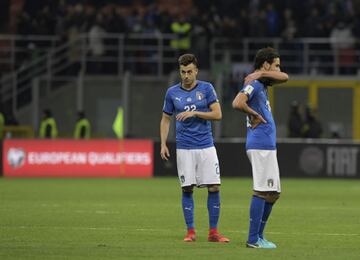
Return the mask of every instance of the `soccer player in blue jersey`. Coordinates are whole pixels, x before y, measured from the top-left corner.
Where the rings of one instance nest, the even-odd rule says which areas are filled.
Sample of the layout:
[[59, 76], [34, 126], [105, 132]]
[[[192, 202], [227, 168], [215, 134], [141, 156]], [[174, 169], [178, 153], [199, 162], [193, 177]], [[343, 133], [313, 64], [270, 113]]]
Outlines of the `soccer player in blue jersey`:
[[175, 114], [176, 122], [176, 154], [178, 175], [182, 189], [182, 207], [185, 220], [187, 227], [187, 233], [183, 241], [191, 242], [196, 240], [194, 221], [194, 210], [193, 187], [208, 187], [208, 197], [207, 204], [209, 216], [209, 228], [208, 241], [213, 242], [229, 242], [229, 239], [223, 236], [218, 232], [217, 228], [220, 211], [220, 170], [216, 150], [214, 146], [210, 120], [220, 120], [222, 116], [221, 108], [214, 88], [209, 82], [201, 81], [196, 79], [198, 73], [197, 60], [193, 54], [183, 54], [178, 60], [181, 79], [181, 83], [172, 86], [166, 91], [162, 117], [160, 125], [161, 149], [160, 153], [163, 160], [168, 160], [170, 155], [169, 150], [166, 144], [170, 125], [171, 116]]
[[247, 114], [247, 129], [246, 148], [247, 154], [252, 166], [253, 184], [253, 194], [250, 209], [250, 223], [248, 239], [246, 245], [251, 248], [276, 248], [275, 244], [267, 240], [264, 236], [264, 229], [274, 204], [279, 197], [281, 191], [279, 169], [277, 160], [276, 139], [276, 129], [268, 98], [268, 87], [275, 84], [288, 81], [288, 75], [280, 71], [280, 57], [274, 48], [267, 47], [259, 50], [256, 55], [254, 66], [256, 71], [246, 77], [244, 86], [232, 102], [233, 108], [243, 111]]

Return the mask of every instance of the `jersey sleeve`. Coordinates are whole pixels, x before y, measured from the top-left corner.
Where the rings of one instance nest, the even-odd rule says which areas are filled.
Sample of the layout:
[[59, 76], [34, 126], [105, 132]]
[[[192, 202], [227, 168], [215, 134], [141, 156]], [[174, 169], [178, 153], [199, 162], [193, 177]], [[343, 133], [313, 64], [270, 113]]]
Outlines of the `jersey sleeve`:
[[209, 106], [214, 103], [217, 102], [219, 102], [216, 92], [212, 84], [209, 84], [209, 86], [207, 92], [207, 105]]
[[251, 100], [255, 94], [258, 90], [258, 88], [257, 83], [256, 85], [254, 81], [251, 82], [243, 87], [240, 92], [241, 92], [247, 95], [248, 96], [248, 100]]
[[172, 115], [174, 111], [174, 106], [173, 102], [171, 98], [171, 93], [170, 95], [169, 89], [166, 93], [163, 107], [163, 112], [169, 115]]

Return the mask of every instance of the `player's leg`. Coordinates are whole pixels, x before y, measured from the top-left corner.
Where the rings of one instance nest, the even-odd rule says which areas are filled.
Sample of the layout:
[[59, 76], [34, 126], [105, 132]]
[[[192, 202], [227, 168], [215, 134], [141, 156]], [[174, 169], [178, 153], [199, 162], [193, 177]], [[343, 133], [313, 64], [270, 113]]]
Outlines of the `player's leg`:
[[250, 209], [250, 217], [249, 232], [248, 236], [247, 245], [249, 247], [255, 247], [255, 248], [259, 246], [259, 232], [263, 213], [265, 204], [265, 200], [264, 199], [257, 196], [253, 195], [251, 200]]
[[265, 238], [263, 233], [267, 222], [271, 212], [273, 206], [279, 197], [280, 193], [272, 191], [270, 192], [261, 192], [255, 191], [253, 196], [256, 196], [264, 200], [265, 200], [265, 202], [263, 212], [261, 219], [260, 227], [258, 232], [259, 238], [261, 243], [264, 248], [276, 248], [276, 245], [272, 242], [269, 241]]
[[266, 158], [264, 164], [266, 168], [266, 183], [268, 191], [264, 193], [265, 204], [259, 232], [259, 236], [265, 244], [273, 248], [277, 248], [275, 244], [267, 240], [264, 235], [264, 230], [267, 223], [270, 215], [272, 211], [273, 206], [278, 199], [279, 199], [281, 190], [279, 168], [277, 158], [277, 150], [268, 151], [268, 155], [264, 157]]
[[185, 221], [187, 228], [187, 233], [184, 239], [185, 242], [191, 242], [196, 240], [196, 237], [194, 223], [194, 209], [193, 190], [193, 186], [185, 186], [187, 187], [182, 187], [182, 205], [183, 213]]
[[208, 197], [207, 204], [209, 219], [209, 233], [208, 240], [212, 242], [229, 242], [230, 240], [219, 233], [217, 229], [220, 212], [220, 172], [218, 159], [215, 147], [211, 147], [206, 149], [201, 149], [198, 154], [198, 169], [197, 174], [199, 178], [199, 186], [207, 186], [208, 190]]
[[224, 243], [230, 242], [230, 240], [219, 233], [217, 227], [220, 214], [220, 186], [218, 185], [208, 185], [208, 198], [207, 203], [209, 218], [209, 230], [208, 241], [211, 242], [226, 242]]
[[262, 150], [248, 150], [247, 153], [252, 165], [254, 195], [253, 195], [250, 207], [250, 216], [249, 235], [247, 245], [251, 247], [258, 247], [259, 243], [261, 247], [266, 247], [260, 242], [266, 241], [263, 237], [263, 232], [268, 218], [271, 212], [272, 206], [271, 199], [269, 198], [269, 194], [276, 194], [276, 192], [280, 192], [280, 187], [279, 172], [276, 157], [276, 151]]
[[219, 185], [208, 185], [208, 194], [207, 205], [209, 217], [209, 224], [210, 232], [213, 231], [217, 230], [217, 227], [220, 214], [220, 189]]
[[276, 151], [252, 150], [248, 150], [247, 153], [252, 165], [254, 195], [253, 195], [250, 207], [250, 219], [249, 234], [247, 244], [248, 247], [259, 248], [276, 248], [275, 244], [269, 242], [263, 237], [263, 233], [266, 223], [271, 212], [272, 206], [278, 197], [280, 190], [280, 185], [279, 172], [276, 157]]
[[195, 174], [195, 163], [193, 154], [191, 150], [177, 149], [177, 166], [179, 179], [182, 189], [182, 205], [183, 213], [185, 221], [187, 228], [187, 233], [184, 239], [184, 241], [188, 242], [195, 241], [196, 237], [195, 235], [194, 218], [194, 208], [193, 191], [193, 187], [196, 183]]
[[264, 239], [264, 235], [263, 235], [265, 227], [272, 210], [272, 208], [275, 203], [279, 198], [280, 197], [280, 193], [273, 191], [271, 192], [255, 192], [255, 195], [264, 199], [265, 201], [264, 209], [261, 221], [261, 223], [259, 231], [259, 237], [262, 239]]

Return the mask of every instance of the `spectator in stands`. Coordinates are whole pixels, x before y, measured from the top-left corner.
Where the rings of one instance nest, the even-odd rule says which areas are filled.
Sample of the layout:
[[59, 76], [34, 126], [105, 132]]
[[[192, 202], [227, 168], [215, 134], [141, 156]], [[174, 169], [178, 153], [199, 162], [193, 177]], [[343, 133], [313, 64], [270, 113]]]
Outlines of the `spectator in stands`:
[[85, 116], [85, 112], [83, 111], [79, 111], [78, 114], [78, 119], [75, 126], [74, 134], [74, 138], [77, 139], [89, 139], [91, 136], [91, 126], [89, 121]]
[[43, 110], [43, 118], [40, 125], [39, 133], [39, 137], [42, 138], [47, 138], [52, 139], [57, 138], [58, 134], [57, 125], [55, 120], [52, 115], [52, 113], [50, 109], [47, 109]]
[[266, 9], [266, 18], [267, 32], [267, 36], [271, 37], [275, 37], [279, 36], [279, 26], [280, 28], [279, 21], [279, 15], [277, 11], [274, 7], [272, 3], [268, 3]]
[[285, 9], [284, 12], [284, 29], [282, 32], [282, 36], [286, 41], [290, 41], [294, 39], [297, 33], [297, 26], [293, 17], [293, 13], [292, 13], [291, 9]]
[[191, 40], [192, 50], [200, 62], [201, 60], [201, 67], [208, 69], [209, 67], [209, 47], [208, 43], [210, 40], [211, 35], [210, 33], [208, 17], [207, 15], [202, 15], [199, 11], [197, 7], [193, 11], [192, 27]]
[[105, 53], [105, 48], [104, 41], [105, 31], [102, 25], [103, 17], [100, 13], [96, 17], [96, 21], [91, 27], [89, 33], [89, 47], [91, 59], [93, 59], [93, 62], [89, 64], [89, 68], [90, 72], [97, 73], [101, 72], [101, 64], [98, 59], [98, 58], [103, 56]]
[[253, 11], [253, 13], [257, 16], [251, 17], [253, 16], [249, 15], [249, 36], [252, 37], [263, 37], [265, 34], [266, 36], [266, 26], [263, 25], [266, 24], [266, 14], [265, 10], [261, 9], [259, 10]]
[[288, 121], [288, 137], [293, 138], [298, 138], [302, 137], [302, 132], [304, 123], [300, 111], [300, 106], [298, 102], [297, 101], [293, 101], [291, 105], [289, 118]]
[[340, 67], [340, 74], [355, 74], [356, 55], [354, 47], [355, 39], [354, 35], [353, 35], [351, 26], [345, 20], [340, 20], [336, 25], [331, 32], [330, 39], [333, 49], [338, 58], [338, 62]]
[[319, 10], [315, 7], [313, 7], [310, 11], [310, 15], [308, 15], [305, 19], [304, 26], [302, 26], [300, 30], [300, 34], [304, 37], [326, 37], [325, 33], [324, 22], [324, 18], [320, 17]]
[[36, 21], [38, 29], [38, 33], [41, 35], [50, 35], [54, 33], [55, 32], [56, 22], [56, 17], [54, 17], [50, 11], [50, 7], [47, 5], [45, 5], [42, 9], [37, 15], [36, 17]]
[[[255, 0], [237, 1], [233, 0], [221, 1], [208, 1], [204, 0], [192, 1], [188, 0], [160, 1], [149, 0], [137, 1], [124, 0], [113, 1], [97, 0], [35, 1], [25, 0], [24, 8], [18, 17], [17, 32], [21, 34], [46, 34], [55, 32], [67, 41], [75, 41], [81, 33], [89, 32], [94, 22], [95, 15], [102, 15], [104, 19], [103, 29], [110, 33], [125, 33], [132, 32], [143, 33], [156, 32], [177, 34], [179, 38], [171, 42], [172, 47], [180, 54], [193, 47], [193, 42], [197, 45], [195, 50], [201, 50], [200, 56], [205, 57], [209, 56], [209, 45], [212, 37], [236, 37], [240, 38], [249, 37], [276, 37], [283, 36], [289, 45], [294, 45], [293, 49], [297, 50], [296, 41], [288, 41], [294, 37], [329, 37], [330, 33], [339, 17], [346, 17], [352, 20], [354, 35], [359, 37], [360, 33], [360, 10], [360, 4], [353, 0], [345, 1], [332, 0], [328, 1], [267, 1]], [[312, 55], [309, 60], [314, 72], [327, 73], [333, 73], [332, 69], [325, 68], [320, 64], [333, 62], [333, 56], [329, 54], [326, 58]], [[355, 55], [351, 50], [345, 50], [339, 60], [344, 64], [341, 73], [349, 73]], [[79, 44], [75, 42], [70, 46], [69, 61], [73, 64], [78, 63], [80, 58]], [[183, 32], [182, 24], [178, 19], [179, 15], [184, 18], [186, 13], [186, 28]], [[118, 45], [116, 40], [104, 41], [105, 46]], [[319, 45], [319, 50], [331, 50], [330, 44]], [[26, 58], [16, 53], [17, 66]], [[112, 57], [118, 55], [118, 50], [111, 52], [107, 50], [106, 55]], [[78, 72], [73, 67], [70, 72]], [[176, 1], [178, 8], [173, 8]], [[288, 13], [293, 14], [289, 20]], [[164, 55], [173, 56], [173, 52], [169, 54]], [[29, 43], [24, 43], [25, 48]], [[40, 48], [40, 44], [34, 43]], [[111, 68], [117, 67], [111, 64]], [[286, 61], [285, 55], [282, 60]], [[196, 42], [197, 37], [200, 42]]]

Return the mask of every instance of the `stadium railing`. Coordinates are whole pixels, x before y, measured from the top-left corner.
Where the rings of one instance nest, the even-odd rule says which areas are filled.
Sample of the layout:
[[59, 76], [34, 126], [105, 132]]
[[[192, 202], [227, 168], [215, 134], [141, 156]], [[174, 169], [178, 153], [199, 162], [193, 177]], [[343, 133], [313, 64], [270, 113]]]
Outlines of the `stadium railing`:
[[[38, 50], [39, 55], [32, 56], [18, 68], [1, 77], [1, 91], [0, 95], [2, 104], [12, 108], [12, 112], [16, 115], [21, 108], [33, 103], [33, 80], [38, 77], [45, 78], [39, 89], [41, 98], [46, 98], [47, 94], [70, 82], [76, 82], [80, 74], [85, 75], [102, 75], [123, 76], [126, 71], [130, 71], [133, 76], [146, 75], [157, 77], [168, 75], [176, 68], [176, 58], [180, 52], [171, 48], [169, 42], [177, 37], [171, 34], [106, 34], [99, 36], [100, 42], [96, 41], [101, 47], [92, 44], [92, 40], [88, 34], [81, 34], [72, 42], [62, 42], [57, 38], [35, 38], [39, 43], [30, 46], [31, 51]], [[210, 43], [210, 68], [212, 80], [217, 81], [217, 86], [223, 85], [221, 96], [229, 97], [229, 85], [224, 83], [229, 75], [235, 83], [242, 80], [244, 74], [249, 72], [252, 68], [252, 61], [257, 49], [266, 46], [272, 46], [279, 49], [282, 59], [282, 66], [284, 70], [292, 75], [312, 76], [319, 75], [356, 76], [360, 67], [360, 54], [359, 41], [356, 41], [350, 50], [344, 52], [337, 48], [329, 38], [302, 38], [286, 41], [280, 38], [245, 38], [240, 40], [232, 39], [214, 38]], [[11, 36], [3, 36], [0, 40], [7, 43], [8, 48], [3, 49], [9, 57], [17, 57], [16, 42], [21, 40], [27, 42], [24, 48], [28, 48], [31, 37]], [[67, 80], [53, 80], [56, 78], [62, 78]]]
[[59, 37], [50, 35], [0, 35], [0, 65], [2, 73], [10, 73], [22, 67], [22, 66], [26, 66], [29, 61], [45, 54], [56, 47], [59, 43]]
[[336, 40], [328, 38], [296, 38], [289, 41], [281, 38], [245, 38], [237, 40], [236, 39], [214, 38], [211, 44], [211, 64], [213, 68], [219, 63], [244, 65], [248, 64], [252, 65], [253, 59], [258, 49], [270, 46], [276, 48], [279, 52], [281, 56], [281, 64], [290, 74], [307, 75], [311, 74], [318, 75], [354, 75], [359, 73], [360, 57], [360, 41], [357, 39], [350, 43], [347, 39]]

